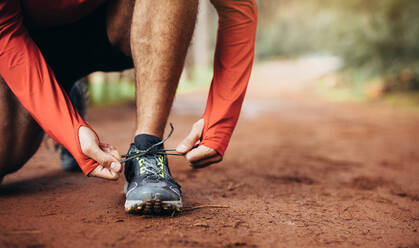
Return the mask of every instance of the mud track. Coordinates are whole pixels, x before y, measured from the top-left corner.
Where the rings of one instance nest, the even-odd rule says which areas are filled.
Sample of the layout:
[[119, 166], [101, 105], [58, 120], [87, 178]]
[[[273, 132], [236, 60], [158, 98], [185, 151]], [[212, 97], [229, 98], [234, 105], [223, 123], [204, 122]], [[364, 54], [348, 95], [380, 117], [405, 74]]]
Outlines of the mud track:
[[[415, 113], [376, 104], [354, 103], [332, 103], [319, 99], [312, 93], [310, 82], [322, 73], [309, 61], [266, 64], [257, 68], [252, 81], [242, 116], [223, 162], [203, 170], [191, 170], [181, 158], [170, 158], [172, 172], [183, 188], [186, 211], [175, 217], [149, 217], [129, 215], [124, 212], [123, 179], [115, 183], [85, 177], [80, 174], [63, 172], [58, 165], [58, 155], [42, 147], [33, 159], [19, 172], [6, 177], [0, 189], [0, 247], [349, 247], [353, 246], [372, 247], [419, 247], [419, 116]], [[114, 144], [122, 152], [127, 151], [134, 125], [135, 106], [128, 104], [114, 107], [93, 108], [89, 110], [89, 121], [97, 130], [104, 141]], [[178, 97], [170, 119], [175, 124], [175, 134], [166, 146], [173, 147], [187, 133], [192, 123], [199, 117], [204, 104], [206, 91]], [[303, 71], [305, 76], [295, 76]]]

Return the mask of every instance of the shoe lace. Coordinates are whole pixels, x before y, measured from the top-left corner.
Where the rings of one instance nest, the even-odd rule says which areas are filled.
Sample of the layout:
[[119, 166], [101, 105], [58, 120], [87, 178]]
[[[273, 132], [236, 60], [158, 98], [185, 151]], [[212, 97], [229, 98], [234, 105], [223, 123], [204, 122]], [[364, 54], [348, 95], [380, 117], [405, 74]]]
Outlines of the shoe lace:
[[170, 127], [171, 129], [168, 135], [163, 139], [161, 141], [154, 144], [147, 149], [143, 150], [137, 150], [136, 152], [132, 153], [128, 153], [120, 157], [124, 158], [119, 162], [124, 163], [132, 159], [149, 155], [155, 155], [153, 156], [160, 155], [168, 155], [183, 156], [184, 154], [173, 152], [177, 150], [175, 148], [165, 149], [155, 149], [160, 145], [161, 145], [170, 138], [174, 130], [172, 123], [170, 123]]
[[[155, 179], [159, 178], [159, 175], [164, 174], [164, 173], [163, 169], [159, 166], [161, 162], [159, 159], [160, 157], [153, 156], [153, 159], [157, 161], [157, 167], [156, 164], [151, 162], [148, 160], [144, 160], [144, 161], [141, 168], [146, 172], [148, 172], [146, 175], [146, 177], [151, 179]], [[160, 156], [162, 155], [158, 155], [156, 156]]]

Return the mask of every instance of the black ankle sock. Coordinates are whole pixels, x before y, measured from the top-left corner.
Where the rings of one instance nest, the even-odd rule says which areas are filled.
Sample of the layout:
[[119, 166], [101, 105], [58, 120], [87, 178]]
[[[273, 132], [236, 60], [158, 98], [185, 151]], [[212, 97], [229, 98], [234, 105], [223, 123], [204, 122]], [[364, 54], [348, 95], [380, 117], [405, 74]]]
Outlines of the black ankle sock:
[[[147, 134], [138, 134], [140, 135], [136, 135], [134, 139], [134, 143], [137, 148], [138, 149], [143, 150], [147, 149], [151, 146], [161, 141], [161, 139], [155, 136]], [[163, 145], [158, 145], [160, 146], [155, 147], [155, 149], [163, 149]]]

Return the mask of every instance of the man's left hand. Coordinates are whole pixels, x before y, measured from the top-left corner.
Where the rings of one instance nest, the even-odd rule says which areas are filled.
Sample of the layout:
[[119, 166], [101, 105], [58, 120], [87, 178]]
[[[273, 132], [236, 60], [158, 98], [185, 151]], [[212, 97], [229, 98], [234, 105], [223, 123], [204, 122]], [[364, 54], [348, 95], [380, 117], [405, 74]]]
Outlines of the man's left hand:
[[205, 167], [218, 162], [222, 161], [222, 157], [218, 154], [216, 150], [199, 144], [204, 126], [204, 119], [200, 119], [200, 120], [193, 124], [193, 126], [190, 132], [186, 138], [177, 146], [176, 151], [180, 153], [185, 154], [186, 159], [192, 167], [196, 169]]

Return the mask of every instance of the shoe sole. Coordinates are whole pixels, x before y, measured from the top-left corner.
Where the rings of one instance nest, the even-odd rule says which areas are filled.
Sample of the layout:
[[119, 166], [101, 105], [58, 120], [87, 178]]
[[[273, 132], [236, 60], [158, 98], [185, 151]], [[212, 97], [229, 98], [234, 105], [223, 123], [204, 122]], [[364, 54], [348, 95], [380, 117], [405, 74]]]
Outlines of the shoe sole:
[[[174, 201], [164, 201], [160, 200], [158, 196], [152, 193], [148, 193], [147, 199], [139, 200], [126, 200], [124, 205], [126, 213], [137, 214], [159, 214], [163, 215], [172, 214], [177, 212], [181, 212], [183, 207], [182, 200]], [[124, 193], [126, 194], [128, 185], [129, 184], [125, 183], [124, 188]]]
[[153, 199], [148, 200], [125, 200], [125, 212], [133, 214], [159, 214], [164, 215], [171, 214], [182, 211], [182, 200], [176, 201], [164, 201]]

